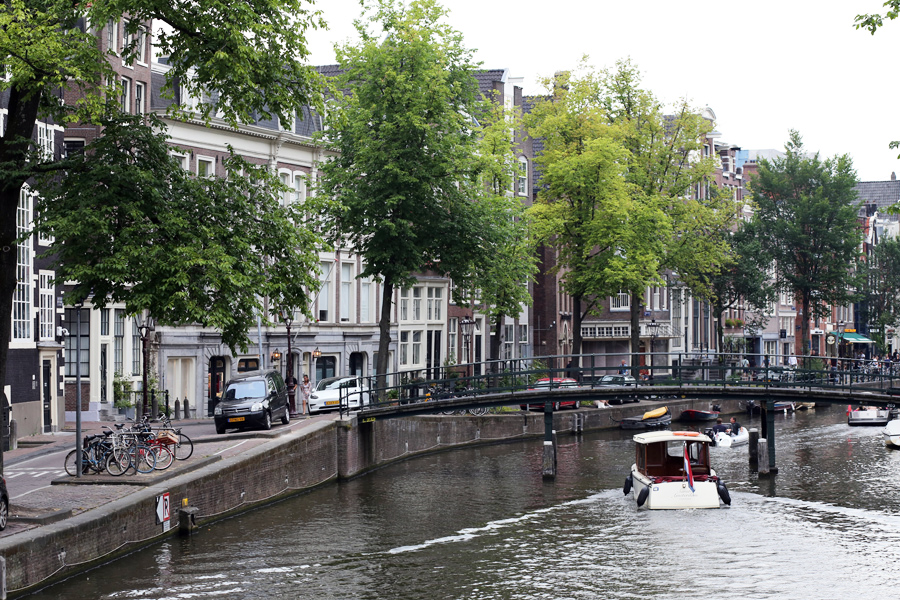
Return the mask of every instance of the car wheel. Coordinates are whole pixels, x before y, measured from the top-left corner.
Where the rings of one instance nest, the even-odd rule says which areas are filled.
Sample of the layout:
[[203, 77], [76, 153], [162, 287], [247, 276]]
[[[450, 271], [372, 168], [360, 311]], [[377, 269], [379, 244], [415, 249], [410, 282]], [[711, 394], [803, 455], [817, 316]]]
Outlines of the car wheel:
[[555, 402], [554, 405], [554, 411], [559, 411], [561, 407], [561, 406], [560, 402]]
[[581, 407], [581, 403], [580, 401], [576, 401], [574, 405], [575, 410], [576, 409], [578, 409]]
[[270, 430], [272, 426], [272, 422], [270, 413], [267, 411], [264, 412], [264, 416], [263, 429], [266, 430]]
[[8, 522], [9, 514], [9, 502], [8, 497], [4, 496], [5, 497], [0, 498], [0, 530], [5, 530], [7, 526]]
[[290, 422], [290, 412], [287, 406], [286, 408], [285, 406], [284, 413], [281, 419], [281, 423], [284, 425], [288, 425]]
[[224, 434], [226, 430], [226, 428], [217, 424], [216, 427], [216, 433], [219, 434]]

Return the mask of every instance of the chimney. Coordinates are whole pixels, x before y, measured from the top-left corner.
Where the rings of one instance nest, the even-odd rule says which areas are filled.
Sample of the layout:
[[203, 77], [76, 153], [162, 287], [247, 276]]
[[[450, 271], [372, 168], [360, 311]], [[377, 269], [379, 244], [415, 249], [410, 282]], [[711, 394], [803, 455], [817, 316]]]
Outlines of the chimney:
[[890, 179], [892, 181], [896, 181], [896, 173], [892, 171]]

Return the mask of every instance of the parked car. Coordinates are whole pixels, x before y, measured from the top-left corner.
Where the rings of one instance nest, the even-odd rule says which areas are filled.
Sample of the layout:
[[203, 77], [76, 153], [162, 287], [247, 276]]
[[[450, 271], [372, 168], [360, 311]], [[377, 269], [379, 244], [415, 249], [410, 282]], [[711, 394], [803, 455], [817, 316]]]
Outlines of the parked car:
[[362, 377], [357, 376], [328, 377], [319, 381], [309, 397], [308, 404], [310, 413], [339, 409], [342, 401], [351, 409], [356, 409], [369, 404], [370, 398], [368, 388]]
[[252, 427], [259, 427], [266, 430], [271, 429], [273, 420], [280, 419], [283, 424], [288, 425], [290, 418], [287, 389], [280, 373], [274, 369], [264, 371], [253, 371], [239, 375], [226, 383], [221, 401], [215, 406], [214, 413], [216, 432], [221, 435], [229, 428], [242, 429]]
[[[578, 382], [572, 378], [542, 378], [533, 383], [528, 389], [531, 390], [549, 390], [579, 388]], [[562, 400], [554, 402], [554, 410], [559, 410], [562, 408], [577, 408], [581, 406], [579, 401]], [[543, 410], [544, 406], [544, 402], [520, 405], [520, 410]]]
[[[595, 385], [604, 387], [608, 386], [614, 386], [633, 387], [636, 383], [635, 378], [630, 375], [625, 375], [616, 374], [612, 375], [604, 375]], [[610, 399], [610, 404], [622, 404], [625, 402], [621, 397], [619, 398]], [[639, 402], [639, 399], [636, 395], [632, 397], [634, 402]]]

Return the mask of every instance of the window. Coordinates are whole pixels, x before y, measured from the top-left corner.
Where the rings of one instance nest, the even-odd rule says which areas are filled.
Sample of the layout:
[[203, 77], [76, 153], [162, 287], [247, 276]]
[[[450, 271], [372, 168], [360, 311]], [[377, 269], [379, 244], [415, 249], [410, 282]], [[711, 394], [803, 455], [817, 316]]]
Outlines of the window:
[[409, 340], [409, 331], [400, 331], [400, 342], [399, 347], [400, 357], [399, 359], [400, 365], [404, 365], [408, 364]]
[[419, 321], [422, 319], [421, 306], [422, 308], [422, 287], [418, 286], [413, 288], [412, 291], [413, 300], [412, 307], [412, 320]]
[[527, 356], [528, 332], [528, 324], [520, 324], [518, 327], [519, 356], [523, 358]]
[[81, 139], [65, 139], [64, 144], [65, 156], [73, 156], [82, 152], [83, 152], [85, 145], [85, 140]]
[[32, 340], [32, 236], [26, 235], [32, 225], [32, 199], [33, 195], [27, 185], [23, 185], [20, 190], [20, 194], [16, 217], [16, 235], [23, 238], [17, 245], [16, 272], [16, 286], [13, 299], [12, 341], [27, 341]]
[[197, 157], [197, 173], [198, 177], [211, 177], [215, 174], [214, 165], [214, 159], [207, 157]]
[[142, 374], [142, 343], [138, 326], [136, 319], [132, 319], [132, 372], [134, 375], [138, 375]]
[[436, 287], [428, 287], [427, 292], [427, 319], [430, 321], [442, 321], [442, 305], [443, 301], [442, 294], [442, 288]]
[[281, 198], [281, 204], [286, 207], [290, 205], [291, 201], [291, 197], [293, 193], [291, 189], [290, 180], [290, 173], [283, 172], [279, 174], [280, 183], [285, 187], [282, 191]]
[[412, 334], [412, 363], [416, 365], [421, 363], [422, 331], [413, 331]]
[[132, 113], [131, 104], [131, 80], [123, 76], [122, 81], [121, 110], [125, 113]]
[[503, 339], [502, 358], [505, 360], [511, 360], [513, 357], [515, 341], [514, 334], [514, 324], [503, 325]]
[[410, 292], [409, 288], [404, 288], [400, 290], [400, 313], [399, 320], [404, 321], [408, 320], [409, 296]]
[[55, 292], [53, 282], [53, 272], [40, 271], [39, 276], [39, 336], [40, 340], [53, 340], [55, 336]]
[[100, 310], [100, 336], [109, 336], [109, 325], [110, 309], [105, 308]]
[[237, 369], [239, 373], [254, 371], [259, 370], [259, 358], [243, 358], [238, 360], [238, 367]]
[[171, 155], [178, 165], [184, 170], [189, 170], [189, 160], [187, 155], [175, 154], [171, 154]]
[[352, 264], [348, 263], [341, 263], [341, 288], [340, 311], [340, 318], [341, 322], [349, 322], [351, 311], [352, 285], [353, 281], [352, 272]]
[[115, 309], [114, 314], [114, 371], [121, 374], [124, 374], [124, 309]]
[[360, 314], [359, 318], [361, 323], [369, 323], [373, 321], [371, 311], [371, 303], [372, 285], [371, 280], [366, 279], [361, 281], [360, 286]]
[[318, 299], [319, 313], [318, 320], [321, 322], [329, 322], [330, 291], [330, 281], [329, 281], [332, 264], [327, 262], [320, 263], [320, 286]]
[[449, 356], [450, 363], [455, 363], [456, 361], [457, 342], [458, 322], [458, 318], [454, 317], [448, 320], [448, 334]]
[[119, 24], [117, 21], [110, 19], [107, 24], [107, 51], [113, 54], [118, 54], [118, 28]]
[[146, 56], [147, 52], [147, 31], [142, 27], [140, 27], [136, 35], [137, 39], [137, 45], [135, 51], [136, 61], [142, 64], [147, 64]]
[[53, 160], [55, 151], [54, 138], [54, 131], [51, 125], [41, 122], [37, 122], [37, 149], [40, 154], [42, 160], [48, 161]]
[[143, 83], [136, 82], [134, 88], [134, 112], [137, 114], [144, 114], [145, 110], [144, 102], [145, 94], [145, 87]]
[[299, 204], [305, 200], [306, 186], [306, 180], [303, 172], [296, 172], [294, 175], [294, 201]]
[[[65, 375], [73, 377], [78, 375], [79, 370], [82, 377], [89, 376], [90, 339], [89, 335], [91, 310], [81, 308], [79, 317], [75, 308], [66, 308], [65, 313], [66, 328], [68, 333], [65, 344]], [[80, 342], [81, 355], [77, 357], [77, 347]], [[80, 321], [80, 332], [78, 327]]]
[[615, 296], [611, 297], [610, 304], [611, 311], [625, 311], [630, 310], [630, 294], [621, 291]]
[[520, 195], [527, 195], [527, 189], [528, 165], [526, 157], [519, 157], [519, 169], [517, 177], [517, 193]]

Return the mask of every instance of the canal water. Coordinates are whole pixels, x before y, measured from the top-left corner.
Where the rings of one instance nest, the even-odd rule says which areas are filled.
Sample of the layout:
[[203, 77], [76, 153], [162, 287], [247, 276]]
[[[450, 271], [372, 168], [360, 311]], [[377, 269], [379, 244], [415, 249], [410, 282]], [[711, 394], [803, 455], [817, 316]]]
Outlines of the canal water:
[[[893, 598], [900, 579], [900, 452], [884, 448], [879, 428], [849, 428], [840, 406], [776, 416], [779, 475], [762, 479], [748, 469], [747, 447], [712, 449], [713, 465], [729, 486], [733, 506], [719, 510], [638, 511], [631, 496], [623, 497], [622, 486], [634, 456], [630, 432], [610, 431], [559, 440], [559, 476], [550, 483], [540, 477], [541, 444], [540, 440], [453, 451], [411, 460], [206, 527], [192, 538], [173, 538], [34, 594], [31, 599], [295, 599], [538, 599], [757, 598], [802, 599]], [[759, 427], [757, 418], [742, 424]]]

